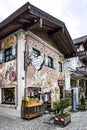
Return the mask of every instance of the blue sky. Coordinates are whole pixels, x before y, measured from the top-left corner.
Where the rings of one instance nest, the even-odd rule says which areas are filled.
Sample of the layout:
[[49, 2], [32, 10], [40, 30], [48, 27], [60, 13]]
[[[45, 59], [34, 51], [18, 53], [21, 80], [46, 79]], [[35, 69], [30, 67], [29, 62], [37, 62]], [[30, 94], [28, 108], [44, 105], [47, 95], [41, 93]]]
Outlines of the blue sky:
[[[87, 24], [87, 0], [29, 0], [30, 3], [41, 9], [57, 18], [63, 21], [65, 24], [70, 34], [73, 39], [79, 37], [86, 35], [87, 35], [87, 28], [86, 30]], [[27, 0], [0, 0], [0, 22], [10, 15], [20, 7], [27, 2], [29, 1]]]

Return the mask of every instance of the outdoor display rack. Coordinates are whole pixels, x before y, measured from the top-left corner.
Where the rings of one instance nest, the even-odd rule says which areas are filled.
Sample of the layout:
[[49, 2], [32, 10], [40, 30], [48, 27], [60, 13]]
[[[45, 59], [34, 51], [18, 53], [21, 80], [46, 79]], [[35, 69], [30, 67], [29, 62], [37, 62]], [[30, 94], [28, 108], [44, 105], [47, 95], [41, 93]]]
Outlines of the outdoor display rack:
[[39, 94], [40, 88], [30, 87], [28, 87], [26, 91], [25, 89], [26, 93], [27, 96], [22, 99], [21, 112], [21, 117], [26, 119], [30, 119], [35, 117], [43, 115], [43, 104], [39, 99]]

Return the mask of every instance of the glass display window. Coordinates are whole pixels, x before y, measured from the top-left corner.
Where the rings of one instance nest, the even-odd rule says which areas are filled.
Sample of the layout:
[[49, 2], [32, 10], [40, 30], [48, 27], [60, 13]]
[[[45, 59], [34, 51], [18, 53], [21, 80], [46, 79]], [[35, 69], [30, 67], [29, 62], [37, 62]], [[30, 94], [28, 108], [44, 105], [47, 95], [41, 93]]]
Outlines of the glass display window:
[[15, 102], [15, 88], [2, 88], [2, 103], [5, 104], [13, 104], [14, 106]]

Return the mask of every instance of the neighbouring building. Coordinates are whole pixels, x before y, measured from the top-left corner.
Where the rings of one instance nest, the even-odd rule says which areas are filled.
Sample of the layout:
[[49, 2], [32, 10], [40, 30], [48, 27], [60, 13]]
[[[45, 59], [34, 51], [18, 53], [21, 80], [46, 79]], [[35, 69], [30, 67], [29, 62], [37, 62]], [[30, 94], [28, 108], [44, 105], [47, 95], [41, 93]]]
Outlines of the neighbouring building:
[[82, 74], [83, 75], [81, 80], [79, 80], [78, 84], [80, 88], [80, 92], [82, 96], [82, 93], [85, 97], [86, 99], [87, 97], [87, 35], [82, 37], [81, 37], [73, 40], [75, 45], [77, 49], [78, 59], [79, 59], [78, 66], [76, 66], [76, 70]]
[[82, 36], [84, 37], [77, 38], [73, 40], [73, 41], [75, 45], [77, 50], [77, 54], [76, 57], [70, 58], [69, 57], [66, 61], [65, 81], [66, 81], [66, 89], [71, 91], [72, 88], [77, 88], [78, 90], [77, 99], [78, 97], [78, 104], [82, 95], [86, 98], [87, 98], [87, 36]]
[[[40, 100], [43, 100], [47, 102], [48, 108], [52, 108], [54, 100], [59, 100], [64, 98], [65, 94], [64, 95], [65, 83], [65, 70], [64, 68], [65, 58], [69, 58], [73, 56], [75, 56], [76, 50], [72, 40], [70, 36], [64, 23], [63, 22], [44, 12], [29, 3], [27, 3], [24, 5], [15, 12], [10, 16], [0, 23], [0, 112], [18, 116], [20, 116], [21, 112], [21, 103], [23, 96], [36, 97]], [[27, 89], [27, 90], [25, 94], [25, 90]], [[38, 87], [38, 92], [37, 90]]]

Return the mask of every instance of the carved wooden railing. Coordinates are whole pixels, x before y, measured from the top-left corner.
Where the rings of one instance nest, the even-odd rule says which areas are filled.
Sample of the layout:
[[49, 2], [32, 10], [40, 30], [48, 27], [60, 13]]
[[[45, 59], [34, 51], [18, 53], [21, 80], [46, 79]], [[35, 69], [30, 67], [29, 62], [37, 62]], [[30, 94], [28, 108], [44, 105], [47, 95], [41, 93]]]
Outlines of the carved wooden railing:
[[80, 66], [82, 67], [77, 67], [76, 70], [83, 73], [87, 73], [87, 66]]
[[83, 60], [87, 60], [87, 51], [82, 51], [78, 52], [79, 59], [81, 60], [85, 59]]

